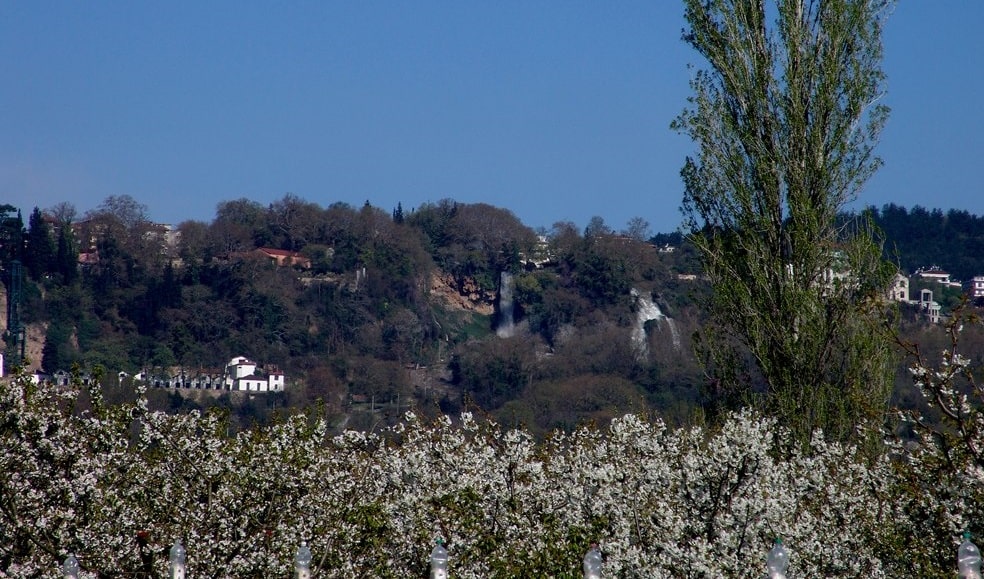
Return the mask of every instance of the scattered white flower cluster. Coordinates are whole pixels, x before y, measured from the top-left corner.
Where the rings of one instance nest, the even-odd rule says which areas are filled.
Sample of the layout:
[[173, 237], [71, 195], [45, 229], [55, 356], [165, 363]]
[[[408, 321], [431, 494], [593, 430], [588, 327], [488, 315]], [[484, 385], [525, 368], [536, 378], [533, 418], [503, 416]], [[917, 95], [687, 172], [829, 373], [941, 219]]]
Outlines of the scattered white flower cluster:
[[912, 481], [925, 483], [928, 449], [905, 464], [885, 454], [873, 458], [853, 447], [828, 443], [818, 436], [808, 452], [787, 445], [783, 430], [772, 420], [747, 411], [732, 415], [718, 430], [674, 429], [629, 414], [602, 430], [585, 428], [539, 443], [523, 430], [506, 430], [465, 414], [427, 424], [411, 413], [400, 426], [375, 434], [350, 431], [333, 438], [321, 420], [296, 415], [275, 426], [228, 436], [224, 418], [218, 414], [169, 415], [147, 410], [145, 401], [115, 406], [105, 405], [96, 391], [38, 386], [20, 378], [0, 385], [0, 577], [58, 577], [62, 559], [74, 552], [84, 576], [164, 575], [169, 547], [179, 538], [187, 549], [187, 577], [290, 576], [295, 549], [305, 540], [313, 553], [314, 577], [424, 577], [435, 538], [442, 537], [449, 551], [451, 576], [460, 578], [576, 576], [589, 545], [597, 541], [604, 555], [603, 577], [761, 577], [773, 539], [781, 536], [790, 554], [790, 577], [912, 577], [902, 536], [920, 547], [922, 570], [954, 559], [952, 537], [909, 531], [939, 515], [953, 530], [980, 513], [965, 502], [981, 496], [982, 468], [960, 470], [940, 491], [950, 502], [936, 504], [937, 490], [922, 486], [925, 496], [900, 490]]
[[946, 327], [951, 343], [936, 364], [930, 363], [916, 346], [910, 346], [909, 353], [913, 360], [910, 372], [927, 408], [925, 413], [913, 410], [900, 413], [903, 423], [911, 427], [918, 442], [903, 449], [897, 444], [897, 454], [905, 459], [898, 470], [899, 486], [909, 492], [899, 493], [911, 518], [922, 522], [921, 533], [927, 540], [912, 543], [909, 552], [915, 574], [924, 575], [935, 568], [934, 562], [952, 557], [960, 532], [971, 531], [976, 537], [984, 533], [984, 385], [979, 378], [981, 367], [974, 367], [971, 360], [958, 352], [958, 337], [965, 323], [983, 323], [980, 318], [959, 314], [953, 317]]

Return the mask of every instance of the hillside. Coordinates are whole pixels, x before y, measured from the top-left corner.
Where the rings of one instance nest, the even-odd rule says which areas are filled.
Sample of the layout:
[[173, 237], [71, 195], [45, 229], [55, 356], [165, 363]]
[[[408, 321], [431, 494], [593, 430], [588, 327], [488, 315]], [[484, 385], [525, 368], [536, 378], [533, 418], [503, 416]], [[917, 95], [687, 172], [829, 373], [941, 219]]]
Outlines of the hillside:
[[[407, 212], [336, 204], [325, 208], [289, 195], [267, 207], [242, 199], [221, 203], [211, 224], [189, 221], [170, 228], [151, 223], [134, 200], [115, 198], [78, 220], [61, 219], [35, 211], [20, 235], [25, 241], [18, 255], [6, 255], [5, 264], [17, 257], [24, 267], [19, 314], [26, 327], [30, 366], [46, 371], [102, 368], [107, 378], [121, 372], [183, 373], [214, 372], [239, 354], [283, 370], [289, 378], [286, 392], [239, 402], [235, 396], [218, 397], [213, 403], [238, 405], [241, 421], [263, 420], [278, 408], [323, 402], [325, 410], [347, 425], [366, 426], [387, 421], [412, 405], [426, 413], [470, 407], [541, 430], [572, 427], [584, 420], [606, 420], [619, 412], [659, 408], [682, 419], [697, 396], [695, 367], [687, 342], [698, 317], [692, 293], [700, 288], [693, 254], [684, 249], [659, 251], [636, 222], [633, 231], [615, 231], [598, 218], [583, 232], [564, 222], [539, 235], [503, 208], [445, 200]], [[213, 402], [161, 393], [157, 403], [172, 408], [186, 408]], [[18, 229], [10, 211], [7, 218], [8, 232]], [[644, 309], [654, 321], [639, 318]]]
[[869, 207], [866, 212], [884, 233], [886, 240], [885, 249], [887, 258], [899, 264], [902, 270], [910, 273], [919, 268], [940, 267], [953, 275], [955, 279], [966, 282], [975, 276], [984, 275], [984, 216], [977, 216], [965, 211], [953, 209], [946, 212], [917, 206], [910, 209], [893, 204], [888, 204], [881, 208]]
[[[628, 231], [616, 231], [598, 217], [584, 232], [563, 221], [544, 233], [531, 230], [506, 209], [444, 200], [409, 212], [336, 204], [325, 208], [289, 195], [268, 207], [243, 199], [221, 203], [212, 223], [188, 221], [173, 227], [151, 224], [134, 201], [109, 203], [75, 221], [33, 213], [19, 253], [2, 256], [6, 265], [16, 257], [24, 264], [19, 312], [26, 328], [26, 352], [32, 369], [102, 368], [108, 381], [119, 372], [193, 373], [219, 371], [231, 357], [243, 355], [287, 373], [287, 391], [260, 396], [178, 396], [173, 390], [154, 393], [155, 405], [175, 409], [229, 404], [243, 425], [263, 420], [287, 407], [307, 407], [319, 400], [338, 425], [366, 428], [389, 422], [411, 407], [424, 414], [471, 409], [489, 413], [505, 424], [525, 424], [536, 432], [571, 428], [585, 421], [604, 421], [627, 411], [655, 411], [674, 423], [686, 422], [709, 393], [689, 340], [701, 324], [699, 305], [706, 290], [694, 252], [679, 234], [649, 235], [640, 219]], [[887, 208], [872, 215], [888, 231], [898, 231], [904, 218], [922, 219], [924, 211]], [[932, 262], [973, 271], [975, 260], [952, 246]], [[886, 246], [905, 264], [931, 259], [927, 253], [906, 253], [909, 242], [888, 239]], [[961, 233], [965, 248], [983, 234], [973, 229]], [[16, 238], [16, 222], [8, 211], [6, 239]], [[973, 225], [976, 220], [951, 213], [945, 221]], [[912, 316], [910, 335], [923, 332], [921, 318]], [[900, 399], [905, 399], [906, 376], [900, 373]]]

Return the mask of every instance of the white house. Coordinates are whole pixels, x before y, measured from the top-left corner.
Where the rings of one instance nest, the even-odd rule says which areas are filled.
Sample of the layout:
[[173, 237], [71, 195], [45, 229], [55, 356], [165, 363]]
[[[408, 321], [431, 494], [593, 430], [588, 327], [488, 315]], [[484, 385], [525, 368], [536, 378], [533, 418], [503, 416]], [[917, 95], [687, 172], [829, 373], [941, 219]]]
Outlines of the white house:
[[961, 288], [963, 286], [959, 281], [951, 279], [951, 274], [941, 269], [937, 266], [933, 266], [926, 269], [921, 268], [916, 271], [915, 275], [921, 278], [934, 281], [944, 286]]
[[950, 281], [950, 274], [936, 266], [932, 266], [925, 269], [921, 268], [916, 271], [915, 275], [921, 278], [931, 280], [943, 284], [948, 284]]
[[242, 356], [237, 356], [230, 360], [226, 366], [226, 375], [231, 381], [245, 377], [254, 374], [257, 364]]
[[893, 279], [892, 284], [890, 287], [888, 296], [890, 300], [905, 303], [909, 301], [909, 279], [901, 273], [897, 273]]
[[979, 276], [974, 276], [970, 283], [970, 298], [977, 298], [984, 297], [984, 275]]
[[933, 299], [933, 292], [929, 289], [921, 289], [919, 304], [925, 313], [927, 318], [931, 323], [936, 324], [940, 322], [941, 314], [941, 305]]
[[262, 392], [275, 391], [282, 391], [284, 387], [284, 374], [278, 370], [257, 374], [257, 364], [241, 355], [232, 359], [226, 366], [226, 377], [225, 381], [226, 389], [236, 391]]

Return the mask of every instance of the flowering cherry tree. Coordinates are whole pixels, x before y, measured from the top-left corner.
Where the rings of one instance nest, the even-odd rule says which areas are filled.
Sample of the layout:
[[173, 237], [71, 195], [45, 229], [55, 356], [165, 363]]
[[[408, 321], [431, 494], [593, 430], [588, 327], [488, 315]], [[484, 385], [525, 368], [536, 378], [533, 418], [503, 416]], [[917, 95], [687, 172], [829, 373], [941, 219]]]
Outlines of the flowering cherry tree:
[[323, 420], [301, 415], [230, 437], [224, 416], [216, 413], [172, 415], [149, 411], [141, 392], [133, 403], [106, 405], [95, 388], [53, 387], [18, 378], [0, 385], [0, 577], [60, 577], [59, 565], [70, 552], [77, 556], [83, 576], [165, 576], [169, 547], [179, 538], [186, 547], [188, 577], [290, 576], [296, 547], [303, 541], [311, 548], [313, 577], [424, 576], [435, 538], [445, 540], [453, 577], [577, 576], [587, 546], [596, 541], [604, 555], [603, 577], [761, 577], [769, 548], [780, 535], [790, 554], [790, 577], [894, 577], [912, 574], [906, 553], [917, 552], [922, 577], [953, 570], [950, 536], [911, 533], [912, 526], [939, 517], [932, 528], [956, 529], [979, 515], [977, 490], [980, 470], [971, 460], [928, 499], [906, 492], [907, 485], [928, 480], [934, 454], [931, 446], [902, 462], [887, 452], [877, 456], [817, 437], [806, 451], [773, 420], [750, 411], [733, 414], [718, 428], [671, 429], [661, 422], [628, 414], [603, 429], [585, 427], [538, 442], [525, 430], [506, 429], [468, 414], [427, 423], [411, 413], [398, 426], [376, 433], [349, 431], [333, 437]]
[[936, 360], [932, 359], [915, 344], [902, 343], [911, 360], [910, 373], [925, 405], [924, 409], [899, 412], [903, 424], [910, 427], [916, 440], [904, 448], [899, 444], [896, 450], [899, 457], [897, 501], [906, 509], [910, 517], [927, 539], [911, 545], [909, 555], [914, 572], [921, 576], [935, 576], [939, 569], [946, 570], [938, 576], [952, 576], [952, 561], [962, 533], [968, 531], [979, 538], [984, 531], [984, 383], [981, 379], [981, 367], [961, 352], [960, 338], [965, 331], [981, 328], [983, 319], [960, 307], [944, 326], [950, 344]]

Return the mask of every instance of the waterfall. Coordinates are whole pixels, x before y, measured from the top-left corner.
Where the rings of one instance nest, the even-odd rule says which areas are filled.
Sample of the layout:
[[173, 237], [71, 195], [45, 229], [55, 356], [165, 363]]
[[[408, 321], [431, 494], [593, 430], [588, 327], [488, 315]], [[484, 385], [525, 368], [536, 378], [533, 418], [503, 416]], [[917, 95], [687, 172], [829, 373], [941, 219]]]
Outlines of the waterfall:
[[515, 330], [513, 308], [514, 310], [513, 298], [513, 277], [511, 273], [504, 271], [500, 275], [499, 300], [499, 308], [497, 322], [497, 335], [500, 337], [511, 337]]
[[674, 319], [668, 317], [664, 317], [664, 321], [665, 320], [670, 330], [672, 342], [675, 350], [680, 350], [681, 344], [679, 332]]
[[650, 297], [641, 295], [639, 291], [633, 288], [630, 293], [633, 297], [636, 309], [636, 323], [632, 330], [631, 339], [638, 356], [644, 358], [648, 357], [648, 346], [645, 328], [645, 323], [653, 319], [667, 324], [674, 349], [680, 350], [680, 340], [679, 333], [674, 320], [666, 316]]

